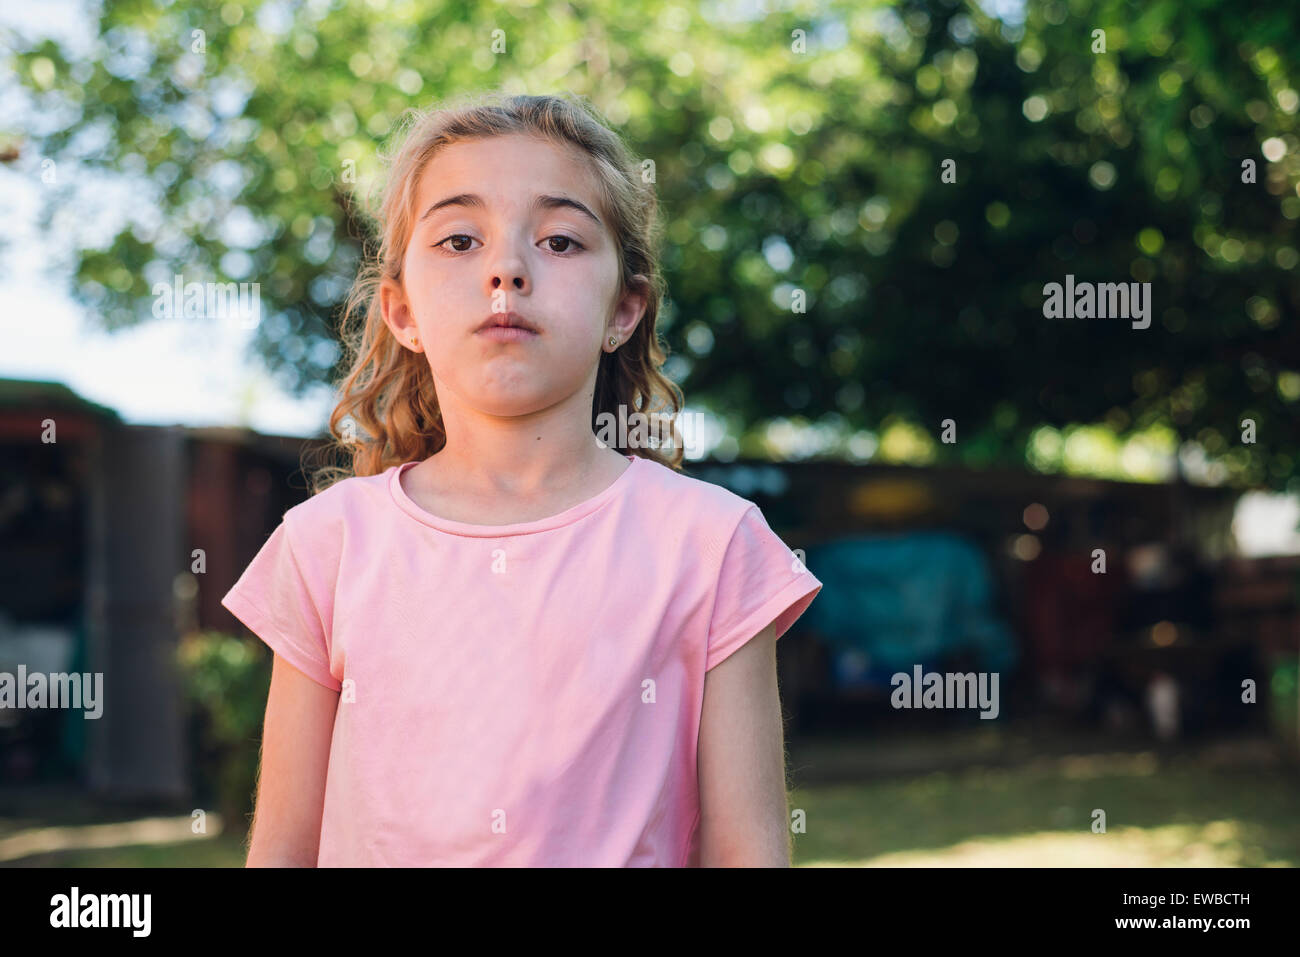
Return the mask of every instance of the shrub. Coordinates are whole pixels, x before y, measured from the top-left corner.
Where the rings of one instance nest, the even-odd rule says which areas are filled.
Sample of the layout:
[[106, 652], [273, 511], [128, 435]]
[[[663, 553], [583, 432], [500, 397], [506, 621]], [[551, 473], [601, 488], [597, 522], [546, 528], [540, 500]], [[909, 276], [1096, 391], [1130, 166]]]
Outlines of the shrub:
[[190, 632], [180, 640], [178, 654], [183, 687], [190, 721], [195, 790], [200, 800], [214, 802], [228, 831], [235, 833], [237, 820], [246, 832], [254, 803], [262, 726], [271, 678], [272, 656], [261, 642], [220, 632]]

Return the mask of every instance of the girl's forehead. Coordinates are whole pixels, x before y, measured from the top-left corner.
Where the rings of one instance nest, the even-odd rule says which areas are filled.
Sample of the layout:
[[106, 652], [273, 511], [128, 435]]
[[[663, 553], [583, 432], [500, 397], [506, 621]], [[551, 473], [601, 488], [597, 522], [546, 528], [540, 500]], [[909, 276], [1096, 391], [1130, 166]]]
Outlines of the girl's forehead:
[[417, 187], [417, 216], [433, 203], [457, 194], [473, 194], [490, 205], [503, 201], [529, 200], [533, 195], [563, 193], [589, 205], [600, 201], [594, 172], [577, 147], [558, 144], [543, 138], [521, 134], [504, 134], [487, 138], [460, 140], [442, 147], [425, 166]]

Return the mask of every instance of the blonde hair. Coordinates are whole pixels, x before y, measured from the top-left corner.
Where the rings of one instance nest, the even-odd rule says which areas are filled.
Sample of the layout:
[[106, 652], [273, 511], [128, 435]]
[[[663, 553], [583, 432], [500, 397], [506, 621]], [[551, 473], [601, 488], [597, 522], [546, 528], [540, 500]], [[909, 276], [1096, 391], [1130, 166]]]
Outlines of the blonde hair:
[[[586, 101], [576, 95], [510, 95], [494, 92], [472, 94], [421, 110], [409, 109], [399, 123], [398, 145], [391, 156], [378, 210], [369, 214], [380, 247], [365, 246], [360, 271], [345, 303], [340, 329], [347, 371], [339, 386], [341, 397], [329, 418], [330, 441], [319, 451], [347, 464], [320, 466], [311, 477], [313, 495], [345, 477], [375, 475], [395, 464], [429, 457], [445, 446], [446, 436], [427, 357], [403, 347], [382, 318], [378, 290], [384, 277], [398, 281], [413, 224], [416, 187], [430, 160], [444, 147], [462, 140], [518, 133], [537, 135], [554, 143], [579, 147], [589, 159], [599, 185], [601, 203], [617, 243], [621, 296], [639, 286], [647, 296], [646, 312], [625, 344], [612, 353], [601, 352], [592, 412], [593, 432], [602, 413], [610, 413], [616, 423], [639, 413], [648, 419], [652, 441], [664, 446], [624, 448], [617, 435], [609, 447], [679, 469], [683, 456], [675, 419], [684, 402], [680, 388], [660, 371], [669, 351], [656, 332], [656, 320], [664, 292], [658, 250], [661, 228], [653, 183], [644, 182], [632, 153]], [[357, 435], [344, 440], [339, 427], [344, 417], [352, 418]]]

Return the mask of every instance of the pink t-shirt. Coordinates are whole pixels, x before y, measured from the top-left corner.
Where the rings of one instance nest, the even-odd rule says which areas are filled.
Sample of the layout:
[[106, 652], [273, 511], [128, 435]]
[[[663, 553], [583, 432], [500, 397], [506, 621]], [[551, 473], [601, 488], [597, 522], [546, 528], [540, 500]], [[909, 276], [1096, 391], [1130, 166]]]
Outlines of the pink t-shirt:
[[771, 530], [755, 503], [639, 456], [605, 491], [549, 518], [503, 526], [474, 525], [435, 517], [412, 502], [397, 478], [413, 461], [372, 476], [347, 478], [290, 510], [222, 602], [278, 654], [321, 685], [341, 691], [329, 758], [318, 866], [699, 866], [697, 748], [706, 673], [775, 620], [778, 637], [806, 610], [822, 585]]

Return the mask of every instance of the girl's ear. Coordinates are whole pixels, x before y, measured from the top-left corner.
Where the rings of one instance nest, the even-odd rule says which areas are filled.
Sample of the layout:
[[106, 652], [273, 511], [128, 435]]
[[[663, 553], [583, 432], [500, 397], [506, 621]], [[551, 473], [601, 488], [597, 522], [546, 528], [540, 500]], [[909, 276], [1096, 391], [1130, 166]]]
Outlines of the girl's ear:
[[625, 293], [615, 309], [615, 324], [625, 339], [643, 318], [649, 302], [649, 281], [645, 276], [638, 274], [632, 277], [629, 290]]
[[378, 292], [382, 317], [392, 333], [400, 340], [405, 338], [410, 330], [415, 327], [401, 284], [386, 276], [380, 280]]

